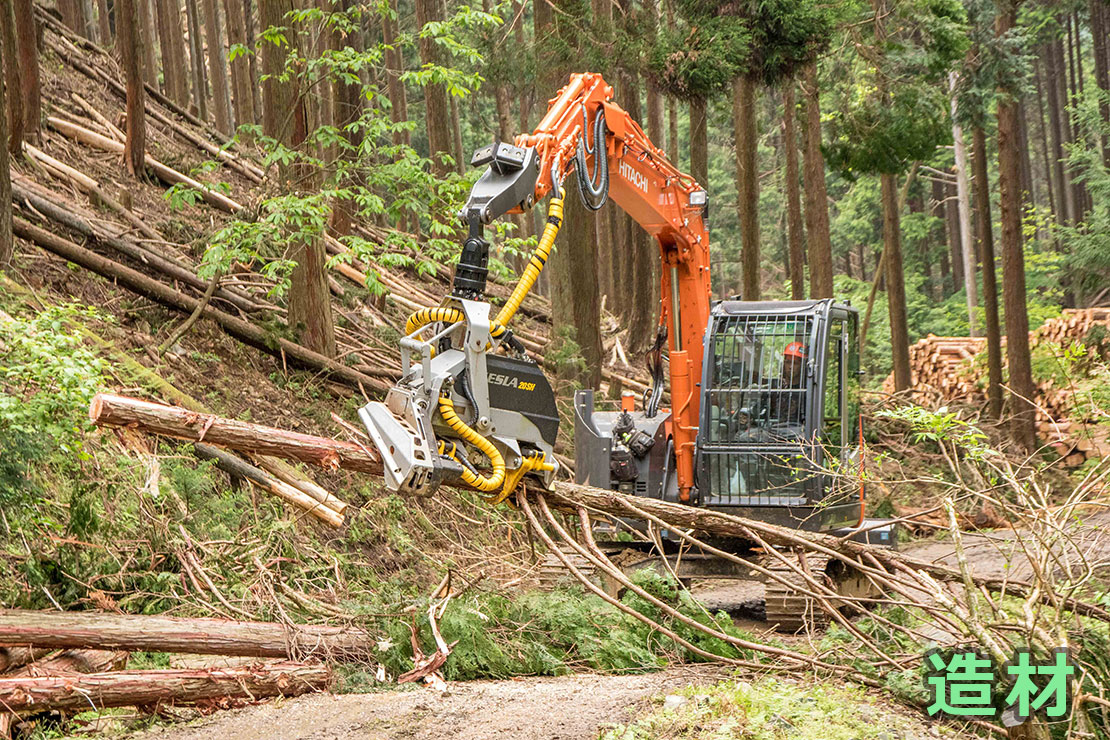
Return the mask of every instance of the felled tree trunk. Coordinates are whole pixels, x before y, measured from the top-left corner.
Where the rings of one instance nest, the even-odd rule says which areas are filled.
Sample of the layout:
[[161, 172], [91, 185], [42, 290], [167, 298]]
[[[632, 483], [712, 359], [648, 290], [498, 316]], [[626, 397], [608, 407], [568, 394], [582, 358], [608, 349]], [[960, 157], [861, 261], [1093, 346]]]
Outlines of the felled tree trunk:
[[[62, 651], [55, 655], [42, 660], [30, 662], [4, 675], [1, 679], [51, 676], [61, 674], [84, 673], [98, 673], [108, 671], [122, 670], [126, 665], [129, 654], [126, 650], [71, 649]], [[39, 649], [27, 649], [32, 656]]]
[[195, 670], [164, 670], [126, 671], [58, 677], [32, 677], [0, 679], [0, 705], [12, 711], [59, 709], [64, 710], [85, 710], [92, 704], [96, 708], [196, 703], [208, 699], [231, 697], [258, 698], [272, 696], [291, 696], [326, 688], [330, 678], [330, 669], [324, 665], [307, 665], [282, 662], [243, 667]]
[[299, 660], [316, 657], [343, 660], [364, 660], [376, 653], [376, 637], [362, 628], [341, 626], [292, 625], [204, 618], [193, 619], [91, 612], [43, 612], [28, 610], [2, 610], [0, 614], [0, 643], [56, 648], [166, 652], [280, 658]]
[[295, 460], [332, 469], [340, 468], [374, 474], [382, 474], [382, 464], [367, 449], [357, 444], [307, 435], [191, 411], [185, 409], [102, 392], [93, 398], [89, 412], [90, 418], [97, 426], [130, 427], [146, 432], [191, 441], [202, 441], [231, 449]]
[[[96, 254], [54, 234], [20, 219], [14, 219], [13, 228], [17, 236], [30, 240], [47, 250], [96, 273], [109, 278], [130, 290], [187, 313], [193, 312], [199, 300], [183, 294], [162, 283], [132, 269]], [[203, 315], [214, 320], [229, 334], [268, 353], [289, 358], [303, 365], [323, 370], [332, 376], [356, 387], [360, 385], [378, 390], [388, 390], [388, 384], [285, 339], [274, 337], [260, 327], [209, 306]]]

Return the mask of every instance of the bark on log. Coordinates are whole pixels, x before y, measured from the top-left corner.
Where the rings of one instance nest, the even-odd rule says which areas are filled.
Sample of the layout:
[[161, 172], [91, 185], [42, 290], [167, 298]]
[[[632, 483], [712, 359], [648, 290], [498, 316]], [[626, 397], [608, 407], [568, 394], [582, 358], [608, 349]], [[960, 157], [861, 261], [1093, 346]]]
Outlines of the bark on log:
[[13, 609], [0, 611], [0, 643], [64, 649], [83, 648], [281, 658], [295, 660], [322, 658], [357, 661], [370, 659], [376, 653], [376, 636], [361, 628], [350, 626], [293, 625], [204, 618], [195, 619], [93, 612], [51, 612]]
[[154, 240], [162, 240], [161, 234], [151, 228], [114, 198], [108, 195], [100, 186], [98, 182], [87, 175], [59, 161], [30, 145], [25, 143], [25, 151], [35, 160], [46, 167], [49, 172], [59, 179], [69, 182], [96, 201], [109, 208], [119, 215], [140, 233]]
[[[127, 289], [188, 314], [195, 309], [199, 301], [137, 271], [108, 259], [22, 220], [17, 218], [12, 225], [16, 236], [32, 241], [48, 251], [116, 282]], [[291, 360], [304, 366], [322, 371], [353, 386], [382, 391], [388, 390], [390, 384], [362, 373], [286, 339], [274, 336], [255, 325], [209, 306], [204, 310], [203, 315], [217, 322], [224, 331], [240, 340], [272, 355]]]
[[60, 674], [82, 673], [86, 674], [122, 670], [126, 665], [129, 655], [128, 651], [88, 649], [68, 649], [42, 660], [36, 660], [4, 675], [1, 679], [54, 676]]
[[382, 464], [369, 451], [353, 443], [312, 436], [216, 416], [113, 394], [102, 393], [95, 396], [90, 405], [89, 418], [98, 426], [127, 427], [150, 433], [196, 442], [203, 441], [230, 449], [291, 459], [331, 469], [341, 468], [365, 473], [382, 474]]
[[[713, 510], [556, 481], [553, 492], [545, 494], [555, 506], [574, 512], [581, 507], [617, 516], [638, 517], [633, 507], [664, 520], [676, 527], [689, 528], [714, 535], [751, 540], [763, 540], [776, 548], [804, 548], [852, 559], [866, 556], [891, 569], [907, 568], [927, 573], [939, 581], [962, 582], [964, 577], [958, 570], [915, 559], [895, 551], [824, 534], [795, 530]], [[381, 473], [381, 465], [358, 445], [273, 429], [109, 394], [100, 394], [93, 399], [89, 417], [98, 425], [131, 427], [146, 432], [187, 439], [205, 438], [229, 448], [250, 451], [262, 444], [267, 446], [257, 451], [276, 456], [371, 473]], [[987, 589], [1025, 596], [1033, 592], [1031, 584], [1000, 578], [976, 578], [973, 582]], [[1091, 603], [1065, 598], [1066, 606], [1077, 613], [1110, 622], [1110, 611]], [[18, 639], [11, 642], [26, 643], [27, 639]], [[0, 626], [0, 643], [5, 642]]]
[[341, 527], [344, 521], [343, 512], [347, 505], [329, 494], [324, 500], [316, 500], [294, 486], [270, 476], [260, 469], [236, 456], [218, 448], [198, 443], [195, 447], [198, 456], [216, 461], [217, 466], [234, 476], [246, 479], [265, 491], [269, 492], [307, 512], [316, 518], [334, 527]]
[[[170, 185], [181, 184], [197, 191], [206, 203], [232, 215], [242, 209], [242, 205], [201, 183], [169, 167], [147, 154], [144, 161], [146, 166], [162, 181]], [[124, 153], [126, 146], [109, 138], [90, 130], [59, 118], [51, 116], [47, 118], [48, 124], [60, 133], [95, 148], [114, 153]]]
[[243, 667], [194, 670], [162, 670], [128, 671], [57, 677], [0, 678], [0, 705], [12, 711], [87, 710], [92, 705], [98, 708], [171, 704], [193, 704], [207, 700], [229, 697], [257, 698], [273, 696], [291, 696], [326, 688], [331, 677], [328, 666], [280, 662]]
[[34, 648], [30, 646], [10, 645], [0, 647], [0, 672], [5, 672], [16, 669], [22, 666], [48, 654], [51, 650], [47, 648]]

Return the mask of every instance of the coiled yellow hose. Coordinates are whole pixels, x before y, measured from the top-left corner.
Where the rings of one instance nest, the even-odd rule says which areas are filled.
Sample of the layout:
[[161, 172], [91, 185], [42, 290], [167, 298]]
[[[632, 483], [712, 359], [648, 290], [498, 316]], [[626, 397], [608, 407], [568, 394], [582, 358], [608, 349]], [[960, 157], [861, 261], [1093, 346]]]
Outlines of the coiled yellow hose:
[[460, 438], [478, 448], [490, 461], [493, 469], [491, 475], [487, 476], [472, 472], [464, 467], [461, 476], [464, 482], [477, 490], [488, 493], [494, 492], [501, 487], [505, 479], [505, 463], [501, 454], [492, 443], [462, 421], [455, 411], [453, 402], [449, 395], [445, 394], [440, 397], [439, 408], [444, 421]]
[[[495, 338], [502, 336], [507, 330], [507, 325], [518, 310], [523, 300], [534, 285], [549, 258], [562, 221], [564, 192], [561, 188], [558, 195], [552, 198], [549, 205], [547, 223], [529, 263], [513, 291], [498, 315], [490, 324], [490, 335]], [[416, 311], [408, 317], [405, 328], [405, 334], [409, 335], [428, 324], [436, 322], [456, 323], [465, 320], [463, 312], [457, 308], [430, 307]]]

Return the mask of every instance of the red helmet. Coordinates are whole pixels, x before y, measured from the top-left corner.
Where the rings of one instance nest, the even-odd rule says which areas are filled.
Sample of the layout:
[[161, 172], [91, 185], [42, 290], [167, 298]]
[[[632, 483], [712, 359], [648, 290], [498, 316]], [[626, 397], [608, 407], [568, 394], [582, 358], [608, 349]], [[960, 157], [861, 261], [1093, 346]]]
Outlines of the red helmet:
[[784, 357], [795, 357], [801, 359], [805, 359], [807, 355], [806, 348], [802, 342], [792, 342], [785, 347], [784, 352]]

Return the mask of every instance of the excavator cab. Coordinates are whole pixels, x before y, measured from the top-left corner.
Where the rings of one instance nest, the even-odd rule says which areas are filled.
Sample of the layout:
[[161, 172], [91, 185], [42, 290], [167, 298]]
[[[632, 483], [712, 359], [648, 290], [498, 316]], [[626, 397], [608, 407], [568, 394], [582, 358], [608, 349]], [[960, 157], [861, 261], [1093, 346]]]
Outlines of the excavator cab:
[[[859, 397], [858, 312], [853, 307], [828, 300], [750, 302], [731, 300], [715, 303], [706, 332], [696, 452], [696, 484], [689, 503], [798, 528], [827, 531], [855, 525], [859, 519], [858, 445]], [[670, 413], [660, 412], [650, 419], [645, 412], [594, 412], [591, 391], [580, 391], [576, 399], [576, 477], [582, 483], [675, 501], [681, 500], [674, 471]], [[652, 445], [634, 445], [637, 434], [651, 436]]]

